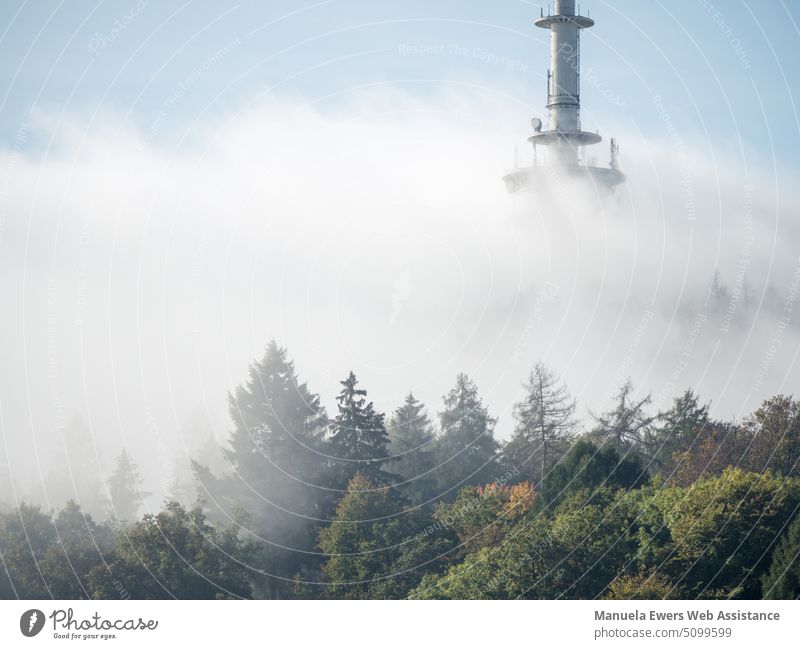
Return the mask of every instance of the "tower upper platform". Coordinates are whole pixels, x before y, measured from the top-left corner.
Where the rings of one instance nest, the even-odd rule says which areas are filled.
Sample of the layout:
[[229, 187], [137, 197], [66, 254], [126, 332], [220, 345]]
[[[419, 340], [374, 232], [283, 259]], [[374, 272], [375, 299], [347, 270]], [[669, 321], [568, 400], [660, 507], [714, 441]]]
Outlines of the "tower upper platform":
[[[596, 185], [612, 189], [625, 181], [625, 175], [620, 171], [617, 158], [618, 148], [615, 141], [611, 140], [611, 157], [608, 167], [597, 166], [592, 159], [588, 165], [585, 147], [600, 143], [603, 138], [597, 133], [582, 130], [580, 118], [580, 32], [596, 24], [590, 17], [575, 14], [575, 0], [555, 0], [553, 14], [535, 20], [535, 26], [550, 30], [550, 70], [548, 70], [547, 106], [549, 117], [549, 128], [542, 130], [541, 119], [534, 119], [534, 133], [526, 139], [534, 147], [534, 164], [527, 167], [517, 167], [504, 178], [509, 191], [516, 192], [525, 189], [536, 189], [558, 176], [588, 179]], [[548, 152], [547, 161], [539, 162], [538, 150], [541, 146]]]

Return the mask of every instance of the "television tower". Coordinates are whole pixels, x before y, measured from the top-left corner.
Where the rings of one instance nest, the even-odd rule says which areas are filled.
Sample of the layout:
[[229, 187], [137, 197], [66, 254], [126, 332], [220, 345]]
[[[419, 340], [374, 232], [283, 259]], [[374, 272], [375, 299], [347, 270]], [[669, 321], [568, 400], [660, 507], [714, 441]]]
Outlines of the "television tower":
[[[610, 140], [610, 161], [608, 167], [599, 167], [586, 161], [584, 147], [602, 142], [600, 134], [581, 130], [580, 115], [580, 31], [594, 26], [593, 19], [575, 14], [575, 0], [555, 0], [553, 15], [543, 15], [534, 23], [538, 27], [550, 30], [550, 69], [548, 73], [547, 106], [549, 114], [549, 128], [542, 131], [542, 121], [537, 118], [532, 119], [533, 134], [528, 139], [534, 147], [534, 161], [532, 166], [516, 168], [504, 177], [508, 191], [514, 193], [524, 190], [535, 190], [551, 183], [554, 175], [582, 178], [596, 187], [611, 191], [626, 180], [618, 165], [618, 147], [614, 138]], [[545, 164], [538, 161], [537, 148], [543, 146], [549, 148], [549, 158]]]

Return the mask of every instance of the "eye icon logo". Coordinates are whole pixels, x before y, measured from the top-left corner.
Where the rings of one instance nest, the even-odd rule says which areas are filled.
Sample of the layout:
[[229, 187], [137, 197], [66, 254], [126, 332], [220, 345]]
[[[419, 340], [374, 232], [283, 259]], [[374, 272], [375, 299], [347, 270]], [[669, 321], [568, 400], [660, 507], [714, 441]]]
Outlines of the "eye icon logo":
[[20, 621], [20, 629], [23, 635], [27, 637], [32, 637], [37, 635], [42, 629], [45, 623], [45, 616], [43, 612], [37, 609], [31, 609], [22, 614]]

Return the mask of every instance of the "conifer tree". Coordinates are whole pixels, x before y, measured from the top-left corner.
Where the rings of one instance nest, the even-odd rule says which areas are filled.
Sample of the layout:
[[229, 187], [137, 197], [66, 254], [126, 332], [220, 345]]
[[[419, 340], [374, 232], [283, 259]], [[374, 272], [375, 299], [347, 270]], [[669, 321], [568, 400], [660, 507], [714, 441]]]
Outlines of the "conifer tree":
[[723, 283], [719, 271], [715, 268], [709, 287], [707, 297], [707, 304], [709, 308], [721, 314], [727, 306], [731, 296], [728, 288]]
[[494, 436], [495, 419], [490, 416], [479, 395], [477, 385], [464, 373], [457, 375], [456, 384], [444, 399], [444, 410], [439, 414], [441, 430], [438, 446], [438, 463], [439, 489], [445, 499], [453, 500], [462, 486], [484, 484], [495, 481], [500, 471], [497, 456], [499, 445]]
[[375, 411], [373, 403], [367, 401], [367, 391], [357, 387], [358, 383], [355, 374], [351, 371], [347, 378], [341, 382], [342, 389], [337, 399], [338, 414], [333, 421], [330, 440], [331, 454], [336, 465], [335, 476], [335, 483], [340, 490], [345, 490], [356, 473], [360, 473], [370, 482], [377, 485], [388, 483], [393, 477], [382, 468], [389, 456], [389, 440], [384, 421], [384, 414]]
[[[293, 362], [288, 359], [286, 350], [271, 341], [262, 360], [251, 365], [248, 381], [229, 396], [229, 411], [235, 427], [229, 438], [228, 456], [238, 479], [256, 500], [266, 498], [282, 506], [289, 500], [295, 502], [299, 491], [306, 491], [307, 485], [319, 484], [325, 463], [323, 440], [325, 429], [325, 414], [318, 395], [311, 393], [306, 384], [299, 381]], [[305, 514], [312, 514], [314, 499], [310, 492], [303, 507]]]
[[781, 538], [774, 552], [770, 569], [767, 573], [762, 576], [762, 598], [768, 599], [797, 600], [800, 596], [800, 517], [797, 517]]
[[135, 519], [140, 508], [143, 504], [144, 499], [152, 494], [141, 489], [142, 480], [139, 475], [137, 466], [132, 462], [126, 449], [122, 449], [115, 461], [115, 468], [108, 482], [109, 501], [108, 506], [110, 515], [120, 521], [131, 521]]
[[431, 422], [422, 403], [409, 392], [404, 403], [394, 413], [389, 423], [388, 430], [393, 459], [390, 464], [391, 470], [406, 482], [403, 489], [415, 503], [421, 504], [433, 497], [435, 492], [435, 478], [433, 474], [436, 465], [435, 448], [434, 450], [435, 435]]
[[326, 519], [333, 507], [328, 456], [325, 440], [326, 416], [319, 399], [298, 376], [286, 350], [271, 340], [262, 359], [250, 366], [248, 381], [229, 396], [229, 411], [234, 424], [226, 452], [232, 468], [232, 472], [220, 478], [198, 463], [193, 464], [194, 473], [224, 511], [222, 517], [246, 518], [248, 528], [264, 540], [254, 561], [266, 576], [255, 587], [257, 596], [272, 598], [285, 596], [291, 579], [298, 571], [318, 569], [319, 562], [313, 553], [318, 526]]
[[709, 415], [709, 406], [701, 403], [692, 390], [688, 390], [675, 399], [672, 407], [659, 415], [653, 426], [647, 433], [645, 444], [652, 470], [660, 470], [666, 474], [671, 474], [675, 466], [674, 461], [676, 453], [680, 453], [691, 447], [695, 439], [703, 433], [710, 424]]

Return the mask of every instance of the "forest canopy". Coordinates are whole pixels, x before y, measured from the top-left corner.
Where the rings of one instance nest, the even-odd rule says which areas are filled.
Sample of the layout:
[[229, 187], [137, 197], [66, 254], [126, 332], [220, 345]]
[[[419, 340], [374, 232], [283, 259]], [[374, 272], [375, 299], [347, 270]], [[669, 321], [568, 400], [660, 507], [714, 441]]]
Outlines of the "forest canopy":
[[[655, 411], [648, 395], [638, 395], [630, 381], [618, 387], [612, 407], [584, 423], [576, 417], [576, 402], [554, 369], [538, 362], [530, 371], [513, 411], [514, 433], [505, 443], [495, 436], [496, 422], [473, 379], [460, 373], [435, 412], [409, 392], [392, 413], [379, 412], [353, 371], [343, 377], [334, 412], [327, 412], [318, 396], [300, 377], [286, 350], [273, 341], [228, 400], [232, 426], [224, 450], [228, 469], [221, 471], [194, 460], [189, 483], [176, 486], [160, 511], [143, 511], [146, 497], [134, 459], [123, 448], [105, 490], [87, 480], [80, 498], [52, 512], [27, 503], [3, 502], [0, 513], [0, 598], [117, 599], [324, 598], [347, 599], [557, 599], [796, 598], [800, 596], [800, 403], [783, 394], [769, 398], [741, 422], [715, 420], [700, 396], [687, 389], [664, 411]], [[104, 515], [94, 517], [85, 510], [101, 503]]]

